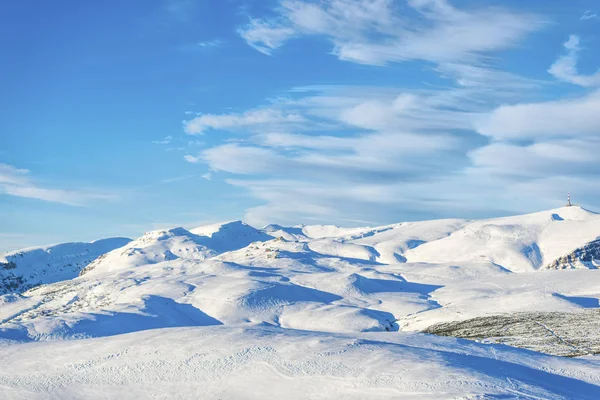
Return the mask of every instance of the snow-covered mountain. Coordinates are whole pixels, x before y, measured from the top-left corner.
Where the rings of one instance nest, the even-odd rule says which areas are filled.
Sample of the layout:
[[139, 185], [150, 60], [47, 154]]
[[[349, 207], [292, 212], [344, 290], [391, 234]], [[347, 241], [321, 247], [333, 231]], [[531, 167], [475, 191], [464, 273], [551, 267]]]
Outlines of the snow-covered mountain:
[[273, 239], [269, 235], [240, 221], [235, 221], [227, 223], [210, 225], [197, 228], [190, 231], [180, 227], [167, 230], [160, 230], [148, 232], [141, 237], [129, 243], [125, 246], [117, 249], [100, 257], [81, 271], [81, 276], [98, 268], [98, 271], [124, 270], [135, 267], [178, 259], [201, 261], [225, 252], [236, 250], [247, 246], [254, 241], [263, 241]]
[[126, 238], [109, 238], [87, 243], [75, 242], [43, 247], [34, 247], [0, 254], [0, 294], [19, 292], [38, 285], [51, 283], [74, 278], [79, 274], [80, 270], [100, 256], [116, 248], [122, 247], [131, 240]]
[[587, 243], [583, 246], [578, 248], [571, 252], [555, 260], [545, 267], [549, 269], [560, 269], [583, 268], [587, 268], [594, 269], [600, 267], [600, 238]]
[[[321, 390], [341, 391], [344, 398], [407, 397], [418, 392], [437, 399], [443, 393], [470, 398], [513, 396], [552, 398], [600, 398], [600, 362], [593, 359], [566, 360], [510, 348], [421, 334], [424, 330], [568, 356], [596, 354], [600, 289], [597, 244], [600, 237], [600, 215], [576, 207], [566, 207], [534, 214], [483, 220], [444, 220], [400, 223], [381, 227], [349, 228], [321, 225], [286, 227], [272, 224], [260, 230], [238, 221], [189, 229], [177, 228], [150, 232], [137, 239], [106, 246], [94, 261], [82, 262], [59, 281], [60, 275], [29, 290], [0, 295], [0, 338], [14, 343], [0, 348], [0, 355], [15, 365], [24, 365], [11, 349], [33, 352], [31, 341], [47, 342], [34, 347], [51, 360], [82, 347], [93, 350], [70, 363], [32, 371], [26, 380], [39, 392], [77, 389], [70, 382], [89, 382], [93, 385], [129, 384], [142, 392], [156, 379], [175, 367], [184, 381], [221, 382], [207, 397], [236, 397], [238, 388], [251, 388], [257, 398], [271, 390], [286, 390], [273, 373], [292, 385], [308, 379]], [[0, 392], [5, 386], [21, 396], [24, 376], [0, 368]], [[29, 263], [29, 271], [44, 271], [44, 264]], [[114, 368], [127, 368], [127, 375], [113, 374]], [[175, 352], [159, 350], [170, 341]], [[192, 397], [209, 392], [188, 392], [185, 396]], [[301, 357], [295, 348], [308, 348]], [[343, 385], [351, 379], [353, 389]], [[53, 341], [86, 338], [82, 341]], [[227, 391], [221, 386], [236, 384]]]
[[[600, 237], [600, 216], [577, 206], [573, 206], [527, 215], [469, 222], [442, 240], [431, 241], [406, 253], [407, 261], [436, 263], [441, 262], [475, 262], [479, 260], [487, 260], [514, 272], [527, 272], [546, 267], [558, 258]], [[574, 264], [573, 267], [589, 267], [582, 264]]]

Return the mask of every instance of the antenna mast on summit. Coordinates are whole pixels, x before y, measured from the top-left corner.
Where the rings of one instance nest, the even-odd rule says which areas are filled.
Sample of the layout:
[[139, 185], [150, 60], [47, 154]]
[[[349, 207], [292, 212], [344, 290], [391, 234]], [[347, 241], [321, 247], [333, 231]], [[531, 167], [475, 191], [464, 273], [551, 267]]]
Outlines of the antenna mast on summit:
[[571, 199], [571, 195], [569, 191], [568, 196], [567, 207], [571, 207], [572, 206]]

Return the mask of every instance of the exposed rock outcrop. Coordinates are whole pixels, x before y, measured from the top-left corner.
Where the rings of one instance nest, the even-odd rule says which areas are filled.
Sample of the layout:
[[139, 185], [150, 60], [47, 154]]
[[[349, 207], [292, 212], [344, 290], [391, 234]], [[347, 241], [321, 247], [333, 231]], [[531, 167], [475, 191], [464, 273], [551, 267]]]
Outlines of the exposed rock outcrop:
[[566, 255], [562, 256], [546, 266], [545, 269], [573, 269], [580, 268], [597, 269], [600, 264], [600, 239], [597, 239], [577, 249]]

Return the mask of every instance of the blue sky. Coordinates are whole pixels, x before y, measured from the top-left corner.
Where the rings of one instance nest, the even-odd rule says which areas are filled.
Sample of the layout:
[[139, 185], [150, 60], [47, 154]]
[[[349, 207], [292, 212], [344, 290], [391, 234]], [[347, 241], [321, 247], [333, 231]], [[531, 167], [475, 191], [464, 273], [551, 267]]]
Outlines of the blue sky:
[[0, 40], [5, 60], [0, 65], [0, 250], [73, 240], [91, 240], [112, 235], [135, 236], [147, 230], [176, 225], [187, 227], [238, 218], [253, 224], [335, 223], [341, 225], [375, 225], [411, 220], [446, 217], [474, 218], [527, 212], [561, 206], [570, 190], [576, 202], [591, 209], [600, 209], [600, 70], [600, 10], [595, 0], [494, 1], [454, 0], [219, 0], [37, 1], [0, 2]]

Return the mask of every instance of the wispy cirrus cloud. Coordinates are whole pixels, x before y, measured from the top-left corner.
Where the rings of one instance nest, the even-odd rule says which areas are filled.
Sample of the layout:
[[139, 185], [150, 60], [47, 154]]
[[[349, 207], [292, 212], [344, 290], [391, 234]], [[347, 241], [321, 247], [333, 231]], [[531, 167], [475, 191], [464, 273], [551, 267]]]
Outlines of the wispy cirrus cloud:
[[[281, 0], [276, 10], [277, 16], [269, 19], [252, 19], [249, 24], [239, 29], [239, 33], [248, 44], [268, 55], [292, 38], [307, 36], [320, 36], [331, 42], [333, 54], [342, 60], [372, 65], [384, 65], [388, 63], [415, 60], [427, 60], [437, 63], [476, 60], [486, 53], [501, 50], [513, 45], [525, 35], [542, 27], [545, 21], [538, 16], [524, 13], [517, 13], [498, 8], [482, 7], [470, 9], [457, 9], [445, 0], [408, 0], [406, 4], [390, 0], [330, 0], [317, 3], [304, 0]], [[420, 14], [419, 18], [402, 17], [410, 12]]]
[[162, 184], [166, 184], [171, 183], [178, 182], [190, 179], [197, 177], [197, 175], [195, 174], [190, 174], [186, 175], [180, 176], [164, 179], [159, 182]]
[[259, 20], [260, 19], [251, 19], [249, 23], [242, 28], [238, 29], [238, 32], [249, 45], [258, 51], [266, 55], [271, 55], [273, 50], [279, 47], [287, 40], [295, 35], [295, 31], [291, 28], [279, 26], [277, 24]]
[[[502, 213], [537, 209], [541, 204], [528, 195], [533, 192], [544, 193], [546, 205], [562, 201], [562, 196], [577, 182], [579, 197], [593, 192], [588, 180], [600, 178], [593, 151], [599, 146], [597, 93], [550, 102], [518, 102], [523, 96], [516, 92], [490, 92], [488, 87], [473, 86], [409, 92], [401, 89], [362, 87], [319, 87], [295, 89], [293, 98], [282, 97], [268, 107], [278, 107], [284, 115], [290, 108], [304, 119], [302, 134], [291, 130], [265, 130], [247, 126], [238, 141], [210, 146], [195, 155], [185, 157], [188, 162], [206, 165], [216, 173], [236, 176], [226, 181], [245, 190], [265, 204], [248, 209], [245, 218], [256, 225], [271, 222], [292, 223], [317, 219], [343, 224], [357, 219], [379, 223], [395, 213], [412, 218], [428, 218], [437, 213], [475, 216]], [[504, 106], [506, 99], [517, 104]]]
[[592, 89], [575, 96], [553, 98], [540, 95], [551, 81], [520, 76], [512, 71], [502, 70], [495, 58], [505, 50], [521, 44], [525, 36], [546, 26], [545, 18], [525, 12], [477, 5], [459, 9], [446, 0], [409, 0], [403, 3], [389, 0], [333, 0], [323, 1], [281, 0], [273, 18], [254, 19], [238, 31], [248, 44], [271, 56], [282, 45], [294, 46], [294, 38], [318, 37], [331, 43], [332, 51], [340, 60], [386, 68], [403, 68], [394, 64], [421, 60], [436, 84], [422, 84], [418, 90], [399, 87], [344, 85], [302, 86], [254, 108], [221, 114], [202, 114], [184, 124], [187, 133], [221, 132], [223, 141], [186, 156], [186, 161], [205, 165], [218, 177], [225, 176], [228, 183], [243, 189], [263, 204], [247, 210], [246, 218], [250, 223], [320, 221], [343, 223], [358, 221], [388, 222], [390, 215], [411, 219], [453, 215], [475, 216], [533, 210], [562, 203], [563, 194], [575, 185], [581, 197], [594, 194], [593, 181], [600, 178], [594, 152], [600, 143], [598, 112], [600, 106], [593, 76], [582, 76], [577, 72], [578, 36], [565, 43], [566, 58], [549, 67], [555, 77]]
[[30, 174], [28, 170], [19, 168], [9, 165], [0, 163], [0, 194], [8, 195], [18, 197], [28, 198], [74, 206], [84, 206], [92, 202], [99, 201], [115, 201], [118, 197], [114, 194], [91, 191], [58, 189], [41, 187], [30, 178]]
[[[434, 135], [426, 136], [404, 133], [387, 134], [379, 133], [344, 139], [337, 143], [337, 148], [329, 147], [329, 152], [318, 146], [319, 140], [311, 145], [306, 142], [310, 139], [301, 135], [288, 135], [286, 146], [290, 151], [277, 147], [268, 148], [234, 143], [213, 147], [202, 152], [194, 161], [208, 164], [212, 170], [245, 175], [267, 174], [274, 177], [303, 178], [310, 176], [320, 181], [353, 179], [357, 182], [390, 181], [403, 181], [417, 179], [428, 174], [444, 173], [439, 164], [451, 164], [455, 161], [451, 156], [452, 151], [460, 146], [460, 141], [452, 136]], [[445, 152], [445, 158], [439, 159], [434, 157]]]
[[197, 42], [196, 45], [201, 48], [214, 48], [222, 46], [224, 42], [220, 39], [212, 39], [214, 40], [209, 40]]
[[479, 133], [500, 140], [527, 140], [531, 139], [540, 140], [546, 140], [559, 137], [565, 138], [586, 136], [591, 137], [599, 135], [598, 126], [600, 126], [600, 91], [595, 91], [584, 96], [537, 103], [523, 103], [512, 105], [503, 105], [486, 114], [478, 116], [475, 126]]
[[596, 19], [598, 18], [597, 14], [591, 10], [588, 10], [584, 12], [584, 13], [580, 18], [581, 21]]
[[580, 75], [577, 68], [578, 56], [581, 50], [580, 43], [580, 37], [576, 35], [570, 35], [569, 38], [563, 45], [567, 53], [562, 56], [549, 68], [548, 72], [559, 79], [573, 84], [585, 87], [600, 86], [600, 70], [591, 75]]
[[152, 141], [152, 143], [157, 144], [170, 144], [173, 139], [173, 137], [171, 136], [165, 136], [163, 139], [159, 140]]
[[[266, 108], [281, 110], [276, 115], [298, 114], [302, 121], [302, 133], [298, 133], [293, 125], [279, 124], [276, 129], [264, 129], [270, 124], [236, 126], [244, 134], [238, 141], [209, 147], [195, 155], [189, 155], [184, 158], [189, 162], [207, 165], [215, 173], [242, 176], [248, 180], [235, 179], [227, 181], [246, 190], [268, 204], [248, 211], [247, 220], [259, 224], [270, 220], [286, 221], [286, 213], [295, 213], [295, 217], [304, 220], [325, 216], [331, 220], [342, 221], [344, 213], [350, 213], [353, 219], [365, 220], [373, 217], [358, 212], [368, 204], [385, 204], [389, 208], [391, 201], [377, 199], [379, 193], [397, 195], [405, 183], [447, 174], [463, 162], [460, 158], [466, 144], [464, 139], [451, 129], [469, 127], [469, 99], [458, 107], [457, 96], [442, 96], [436, 92], [411, 93], [400, 89], [359, 87], [314, 87], [293, 90], [292, 97], [281, 97]], [[446, 111], [450, 103], [463, 110]], [[232, 114], [236, 119], [245, 112]], [[299, 185], [293, 190], [291, 182], [295, 182]], [[304, 196], [297, 195], [300, 189], [304, 190]], [[356, 189], [347, 190], [348, 185]], [[342, 203], [341, 194], [346, 196]]]
[[473, 168], [477, 170], [495, 175], [509, 176], [519, 178], [539, 178], [543, 176], [592, 176], [600, 174], [600, 166], [597, 162], [597, 149], [600, 145], [600, 137], [579, 139], [559, 139], [534, 143], [527, 145], [520, 145], [503, 142], [497, 142], [474, 150], [469, 155], [473, 163]]
[[177, 49], [183, 52], [203, 52], [222, 47], [225, 43], [225, 41], [218, 39], [213, 39], [211, 40], [207, 40], [190, 43], [178, 46]]
[[203, 134], [210, 130], [233, 130], [240, 129], [274, 127], [286, 124], [304, 122], [303, 116], [293, 113], [283, 113], [280, 109], [270, 108], [259, 108], [242, 113], [220, 114], [202, 114], [190, 120], [183, 121], [184, 130], [187, 134], [198, 135]]

